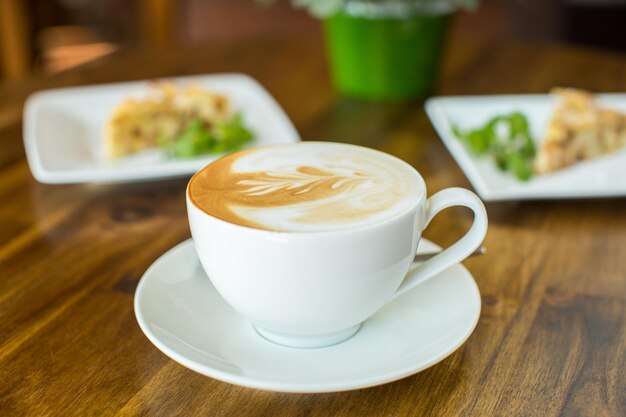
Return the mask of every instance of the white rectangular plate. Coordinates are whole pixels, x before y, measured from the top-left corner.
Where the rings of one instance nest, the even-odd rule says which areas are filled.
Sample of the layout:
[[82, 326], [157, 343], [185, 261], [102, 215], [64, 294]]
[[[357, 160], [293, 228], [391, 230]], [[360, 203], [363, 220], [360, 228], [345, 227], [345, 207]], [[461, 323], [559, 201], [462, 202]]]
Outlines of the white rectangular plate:
[[[486, 201], [507, 200], [611, 197], [626, 196], [626, 149], [607, 156], [579, 163], [573, 166], [548, 175], [536, 176], [526, 182], [518, 180], [510, 174], [500, 171], [492, 160], [484, 157], [472, 155], [459, 139], [454, 136], [451, 126], [456, 125], [463, 130], [481, 127], [493, 116], [518, 111], [522, 112], [528, 119], [532, 135], [538, 143], [541, 139], [555, 104], [555, 99], [549, 95], [502, 95], [500, 96], [465, 96], [435, 97], [428, 100], [425, 105], [426, 111], [438, 134], [480, 196]], [[597, 96], [600, 104], [626, 112], [626, 94], [601, 94]]]
[[[41, 182], [48, 183], [113, 182], [149, 180], [189, 175], [195, 172], [220, 155], [209, 155], [184, 160], [168, 158], [159, 150], [147, 151], [140, 154], [115, 161], [107, 161], [103, 154], [102, 136], [105, 123], [115, 107], [128, 97], [141, 97], [145, 95], [150, 81], [144, 81], [59, 89], [34, 93], [27, 101], [24, 112], [24, 140], [28, 162], [35, 178]], [[241, 113], [245, 123], [256, 135], [250, 146], [297, 142], [300, 138], [292, 123], [270, 94], [257, 82], [248, 76], [240, 74], [217, 74], [213, 75], [170, 78], [170, 81], [199, 85], [211, 91], [222, 93], [229, 98], [235, 110]]]

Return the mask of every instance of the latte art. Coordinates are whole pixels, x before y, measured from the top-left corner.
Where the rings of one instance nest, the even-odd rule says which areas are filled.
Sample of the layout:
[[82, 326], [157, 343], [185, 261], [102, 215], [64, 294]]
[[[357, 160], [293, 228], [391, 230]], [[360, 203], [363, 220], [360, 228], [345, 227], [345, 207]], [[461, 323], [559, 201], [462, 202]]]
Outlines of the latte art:
[[423, 188], [417, 174], [403, 162], [381, 152], [350, 145], [319, 142], [309, 142], [252, 149], [225, 156], [210, 164], [195, 175], [189, 185], [189, 196], [195, 205], [210, 215], [232, 223], [255, 228], [280, 231], [312, 231], [341, 229], [380, 221], [405, 211], [416, 204], [422, 196]]

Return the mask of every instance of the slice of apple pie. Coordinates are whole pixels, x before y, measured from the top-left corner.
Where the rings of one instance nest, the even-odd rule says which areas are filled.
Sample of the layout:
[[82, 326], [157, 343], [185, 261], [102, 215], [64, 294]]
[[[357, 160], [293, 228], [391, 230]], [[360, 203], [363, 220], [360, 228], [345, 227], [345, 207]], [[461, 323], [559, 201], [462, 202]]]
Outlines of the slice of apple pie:
[[184, 130], [190, 121], [196, 120], [209, 128], [214, 125], [227, 120], [232, 114], [231, 106], [227, 97], [221, 94], [213, 93], [195, 85], [180, 87], [170, 82], [154, 82], [145, 98], [138, 99], [130, 98], [119, 104], [114, 110], [105, 127], [104, 138], [106, 155], [110, 159], [121, 157], [150, 148], [165, 146]]
[[547, 128], [546, 133], [535, 160], [535, 171], [539, 174], [549, 173], [574, 164], [579, 161], [591, 159], [611, 153], [626, 146], [626, 114], [598, 105], [590, 92], [569, 88], [554, 88], [551, 93], [558, 97], [559, 101]]

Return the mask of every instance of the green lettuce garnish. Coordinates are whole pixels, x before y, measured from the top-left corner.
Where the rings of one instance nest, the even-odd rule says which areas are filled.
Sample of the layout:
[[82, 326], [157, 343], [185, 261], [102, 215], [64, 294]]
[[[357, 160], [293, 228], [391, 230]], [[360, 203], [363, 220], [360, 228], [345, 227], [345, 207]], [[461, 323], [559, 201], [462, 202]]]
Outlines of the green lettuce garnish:
[[456, 126], [452, 127], [454, 135], [462, 141], [473, 154], [488, 156], [494, 160], [499, 169], [513, 173], [516, 178], [525, 181], [531, 178], [533, 172], [532, 168], [536, 150], [534, 142], [530, 132], [527, 119], [521, 112], [514, 112], [510, 114], [496, 116], [489, 120], [483, 127], [463, 132]]
[[169, 154], [177, 158], [190, 158], [209, 153], [223, 153], [237, 151], [252, 140], [254, 136], [252, 132], [244, 125], [243, 120], [240, 114], [236, 114], [229, 119], [208, 128], [205, 124], [198, 120], [191, 120], [179, 135], [170, 141], [164, 140], [160, 142]]

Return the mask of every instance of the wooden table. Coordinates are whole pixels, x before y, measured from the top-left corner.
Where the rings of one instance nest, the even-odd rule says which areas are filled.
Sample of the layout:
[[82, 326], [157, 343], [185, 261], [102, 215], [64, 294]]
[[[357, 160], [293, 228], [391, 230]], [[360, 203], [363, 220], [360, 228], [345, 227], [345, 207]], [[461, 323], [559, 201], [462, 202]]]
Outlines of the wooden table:
[[[336, 97], [329, 85], [322, 47], [318, 40], [286, 40], [220, 44], [204, 48], [129, 52], [53, 77], [34, 79], [0, 89], [0, 415], [221, 415], [394, 416], [417, 415], [626, 416], [626, 199], [488, 203], [490, 222], [486, 256], [466, 261], [482, 292], [483, 308], [479, 325], [463, 347], [439, 364], [423, 372], [391, 384], [344, 393], [305, 395], [264, 392], [226, 384], [197, 374], [166, 358], [140, 332], [133, 313], [133, 294], [141, 274], [161, 253], [190, 236], [183, 197], [187, 179], [124, 185], [42, 185], [33, 180], [24, 157], [19, 117], [24, 96], [35, 89], [162, 76], [227, 71], [244, 71], [261, 81], [284, 107], [305, 139], [333, 139], [375, 147], [402, 157], [422, 171], [431, 193], [449, 186], [471, 186], [434, 133], [421, 104], [364, 104]], [[543, 93], [555, 85], [579, 86], [596, 91], [623, 91], [626, 86], [626, 56], [556, 46], [455, 40], [448, 51], [438, 94]], [[471, 215], [462, 209], [450, 209], [429, 227], [426, 237], [443, 245], [451, 244], [471, 224]]]

